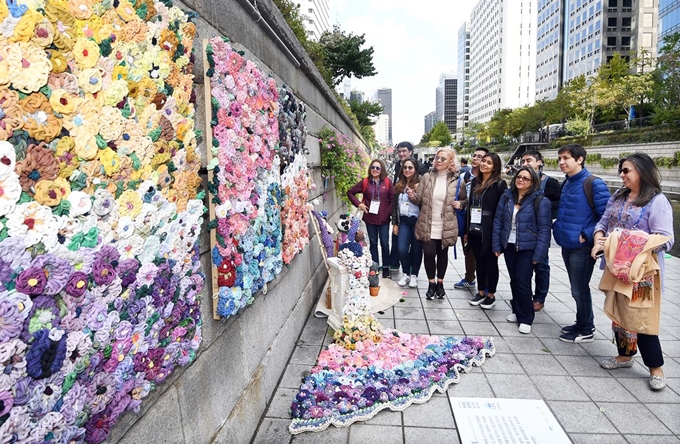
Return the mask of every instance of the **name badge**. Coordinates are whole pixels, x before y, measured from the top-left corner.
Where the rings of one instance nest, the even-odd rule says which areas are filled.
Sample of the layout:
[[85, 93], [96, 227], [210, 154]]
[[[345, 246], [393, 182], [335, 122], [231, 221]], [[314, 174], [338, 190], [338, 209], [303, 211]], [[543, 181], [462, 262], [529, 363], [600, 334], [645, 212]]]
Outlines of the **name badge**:
[[369, 211], [370, 214], [378, 214], [379, 209], [380, 205], [380, 201], [371, 201]]
[[408, 215], [410, 206], [409, 202], [402, 202], [404, 201], [400, 202], [400, 214], [403, 215]]
[[473, 208], [475, 207], [471, 208], [471, 223], [480, 224], [481, 224], [482, 216], [482, 209], [480, 208]]

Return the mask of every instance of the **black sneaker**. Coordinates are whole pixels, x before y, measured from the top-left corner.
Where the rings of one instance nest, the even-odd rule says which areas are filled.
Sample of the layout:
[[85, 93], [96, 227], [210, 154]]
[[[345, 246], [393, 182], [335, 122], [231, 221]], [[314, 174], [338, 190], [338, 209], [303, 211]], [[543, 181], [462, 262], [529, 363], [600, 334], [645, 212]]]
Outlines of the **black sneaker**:
[[586, 333], [570, 332], [563, 334], [559, 336], [560, 341], [571, 343], [588, 343], [594, 341], [594, 333]]
[[496, 297], [492, 298], [488, 297], [485, 297], [483, 301], [479, 304], [482, 309], [486, 309], [487, 310], [491, 309], [495, 306], [496, 300], [495, 302], [495, 298]]
[[437, 298], [440, 299], [444, 299], [446, 295], [445, 291], [443, 287], [443, 282], [438, 282], [436, 286], [435, 293]]
[[476, 293], [474, 297], [473, 298], [469, 300], [469, 304], [473, 306], [476, 306], [480, 305], [485, 298], [486, 297], [480, 294], [481, 293]]
[[428, 286], [428, 289], [426, 293], [426, 299], [428, 300], [432, 300], [434, 297], [436, 291], [437, 285], [436, 283], [432, 282], [430, 282]]
[[[574, 325], [566, 326], [561, 328], [562, 333], [573, 333], [578, 331], [578, 327], [575, 323]], [[594, 333], [596, 329], [594, 328], [596, 327], [592, 327], [592, 332]]]
[[391, 278], [391, 274], [390, 269], [389, 267], [385, 267], [383, 268], [382, 277], [386, 279], [387, 279]]

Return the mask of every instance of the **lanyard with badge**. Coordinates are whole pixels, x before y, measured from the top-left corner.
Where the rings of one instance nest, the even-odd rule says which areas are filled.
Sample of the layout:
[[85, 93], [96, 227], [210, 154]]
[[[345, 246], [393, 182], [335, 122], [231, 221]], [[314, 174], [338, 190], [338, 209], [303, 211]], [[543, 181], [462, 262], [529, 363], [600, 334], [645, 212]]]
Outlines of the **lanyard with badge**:
[[[374, 185], [372, 188], [372, 196], [369, 209], [369, 213], [372, 214], [378, 214], [380, 205], [380, 182], [379, 180], [376, 184], [374, 181]], [[376, 198], [376, 188], [378, 192], [377, 199]]]
[[474, 224], [482, 224], [482, 202], [484, 194], [487, 191], [485, 190], [481, 197], [477, 201], [477, 205], [475, 205], [475, 200], [473, 197], [472, 201], [473, 205], [470, 209], [470, 222]]
[[405, 192], [400, 195], [400, 215], [407, 216], [409, 216], [410, 204], [407, 193]]

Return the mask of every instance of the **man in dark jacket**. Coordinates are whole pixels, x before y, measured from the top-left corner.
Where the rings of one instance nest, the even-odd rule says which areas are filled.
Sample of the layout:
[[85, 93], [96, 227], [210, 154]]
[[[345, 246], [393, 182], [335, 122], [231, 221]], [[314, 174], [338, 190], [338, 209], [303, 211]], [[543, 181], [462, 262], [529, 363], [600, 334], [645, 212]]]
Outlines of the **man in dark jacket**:
[[[541, 189], [544, 195], [551, 202], [551, 218], [556, 220], [561, 192], [561, 188], [558, 180], [542, 173], [543, 162], [541, 153], [535, 150], [531, 150], [524, 153], [521, 160], [522, 165], [531, 167], [538, 174], [541, 181]], [[534, 266], [535, 276], [535, 289], [533, 303], [535, 311], [540, 311], [544, 306], [547, 294], [549, 290], [550, 274], [549, 256], [545, 260], [541, 261]]]
[[559, 339], [564, 342], [577, 343], [592, 342], [595, 330], [591, 291], [589, 285], [595, 263], [591, 255], [593, 244], [594, 228], [604, 211], [608, 200], [611, 195], [605, 183], [599, 177], [592, 181], [592, 208], [583, 182], [592, 174], [584, 167], [587, 152], [580, 144], [570, 144], [562, 147], [558, 152], [559, 167], [566, 176], [560, 199], [557, 218], [553, 226], [553, 234], [556, 241], [562, 248], [562, 255], [569, 278], [572, 295], [576, 303], [576, 324], [563, 327], [562, 334]]
[[[402, 162], [409, 158], [413, 157], [414, 146], [408, 141], [403, 141], [396, 145], [395, 149], [398, 159], [394, 166], [394, 171], [393, 184], [395, 184], [398, 180], [401, 169]], [[398, 236], [393, 234], [392, 234], [391, 239], [391, 247], [389, 265], [390, 269], [394, 271], [399, 271]], [[419, 174], [423, 174], [422, 170]]]

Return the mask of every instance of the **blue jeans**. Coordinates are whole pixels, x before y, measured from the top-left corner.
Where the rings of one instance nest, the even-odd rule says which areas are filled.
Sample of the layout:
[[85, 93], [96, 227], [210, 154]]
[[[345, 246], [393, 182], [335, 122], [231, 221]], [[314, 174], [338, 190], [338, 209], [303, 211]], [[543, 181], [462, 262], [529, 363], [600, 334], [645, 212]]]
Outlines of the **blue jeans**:
[[400, 259], [398, 243], [398, 236], [393, 234], [391, 236], [391, 246], [389, 264], [391, 268], [399, 268]]
[[515, 244], [508, 244], [504, 251], [506, 265], [510, 279], [510, 283], [512, 295], [512, 299], [511, 303], [512, 311], [517, 317], [517, 321], [523, 324], [532, 325], [535, 316], [533, 305], [531, 283], [533, 250], [525, 250], [515, 251]]
[[389, 245], [390, 223], [377, 225], [366, 223], [367, 230], [370, 244], [370, 251], [373, 262], [380, 263], [378, 252], [378, 240], [380, 241], [382, 260], [382, 266], [389, 266]]
[[535, 264], [533, 267], [535, 272], [535, 290], [533, 300], [540, 303], [544, 304], [546, 299], [547, 294], [549, 290], [550, 276], [550, 270], [549, 259], [547, 256], [545, 260], [546, 261]]
[[402, 216], [402, 221], [399, 225], [398, 237], [398, 246], [399, 258], [401, 262], [402, 270], [405, 275], [413, 275], [417, 276], [422, 263], [422, 244], [415, 236], [415, 220], [418, 219], [414, 217], [412, 223]]
[[594, 269], [595, 261], [590, 255], [592, 247], [588, 245], [577, 249], [562, 249], [562, 255], [568, 275], [571, 287], [572, 296], [576, 302], [576, 324], [579, 332], [590, 334], [594, 326], [594, 317], [592, 305], [592, 298], [589, 283]]

